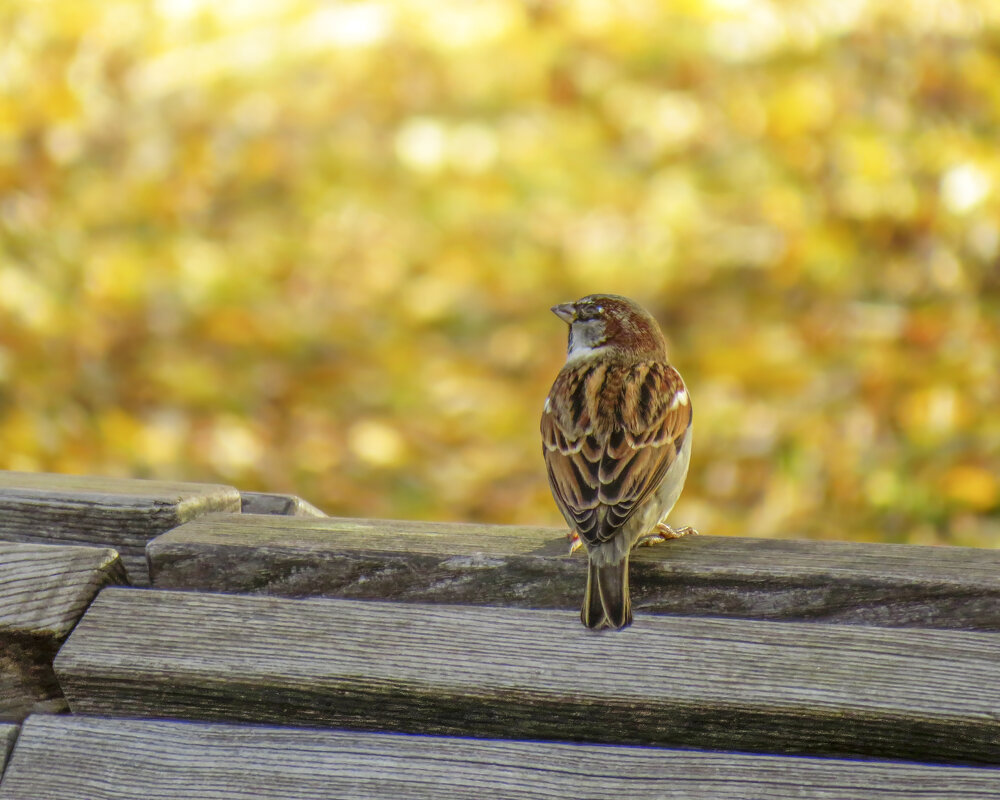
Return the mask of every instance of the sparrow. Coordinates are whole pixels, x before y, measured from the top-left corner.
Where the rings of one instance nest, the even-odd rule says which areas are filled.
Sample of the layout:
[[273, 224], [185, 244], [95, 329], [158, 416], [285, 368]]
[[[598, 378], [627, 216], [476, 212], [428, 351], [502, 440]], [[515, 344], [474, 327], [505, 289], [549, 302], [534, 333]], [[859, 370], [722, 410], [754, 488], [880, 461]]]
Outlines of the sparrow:
[[582, 624], [591, 629], [623, 629], [633, 622], [628, 581], [628, 558], [633, 547], [697, 532], [687, 527], [674, 530], [664, 522], [681, 493], [689, 465], [692, 436], [692, 405], [680, 373], [668, 363], [665, 339], [655, 319], [637, 303], [623, 296], [597, 294], [550, 309], [569, 325], [567, 357], [545, 401], [540, 424], [544, 457], [551, 491], [561, 513], [587, 549], [589, 561], [588, 580], [581, 613]]

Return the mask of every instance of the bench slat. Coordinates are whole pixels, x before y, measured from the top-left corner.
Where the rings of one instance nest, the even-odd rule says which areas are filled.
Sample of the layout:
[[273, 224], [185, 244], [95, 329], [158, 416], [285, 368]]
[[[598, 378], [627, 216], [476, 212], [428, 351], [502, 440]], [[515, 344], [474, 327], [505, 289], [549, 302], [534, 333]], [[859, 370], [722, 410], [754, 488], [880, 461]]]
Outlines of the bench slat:
[[241, 492], [241, 509], [243, 514], [283, 515], [297, 517], [327, 517], [325, 513], [310, 503], [295, 495], [252, 492]]
[[20, 544], [0, 541], [0, 720], [19, 721], [32, 711], [65, 709], [65, 702], [52, 670], [52, 662], [59, 647], [100, 589], [110, 583], [126, 583], [124, 569], [116, 551], [107, 548]]
[[150, 539], [201, 514], [214, 511], [240, 512], [240, 494], [235, 488], [217, 485], [138, 480], [99, 477], [0, 471], [0, 540], [46, 544], [96, 545], [115, 548], [119, 552], [131, 583], [135, 585], [148, 585], [145, 545]]
[[[586, 581], [585, 556], [568, 557], [565, 535], [557, 528], [330, 518], [313, 519], [212, 514], [193, 521], [154, 539], [147, 548], [155, 587], [262, 593], [294, 597], [313, 596], [576, 609]], [[673, 613], [751, 618], [1000, 631], [1000, 551], [964, 548], [699, 536], [637, 550], [632, 557], [632, 600], [638, 613]]]
[[107, 715], [177, 717], [410, 732], [695, 747], [777, 753], [883, 757], [958, 763], [1000, 763], [1000, 635], [975, 633], [678, 617], [640, 617], [627, 632], [595, 634], [582, 628], [575, 613], [314, 599], [308, 600], [109, 588], [102, 592], [59, 654], [55, 669], [73, 712]]
[[137, 797], [212, 800], [224, 797], [283, 800], [382, 800], [480, 800], [484, 799], [551, 800], [573, 797], [622, 797], [651, 800], [912, 800], [917, 786], [921, 800], [1000, 800], [1000, 770], [671, 750], [422, 737], [330, 731], [70, 717], [31, 717], [27, 722], [0, 793], [1, 800], [123, 800]]

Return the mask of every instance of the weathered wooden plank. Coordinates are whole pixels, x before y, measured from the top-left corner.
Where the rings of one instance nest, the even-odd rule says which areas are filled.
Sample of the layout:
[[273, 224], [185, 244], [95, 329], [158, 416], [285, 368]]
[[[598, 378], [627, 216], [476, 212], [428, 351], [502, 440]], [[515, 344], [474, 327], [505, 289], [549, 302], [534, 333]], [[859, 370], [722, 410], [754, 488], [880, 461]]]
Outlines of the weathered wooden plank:
[[327, 517], [325, 513], [310, 503], [295, 495], [269, 493], [241, 492], [242, 508], [242, 514], [249, 514], [279, 515], [301, 517]]
[[19, 730], [19, 726], [11, 724], [0, 724], [0, 778], [4, 773], [7, 760], [18, 736]]
[[126, 582], [124, 569], [116, 551], [106, 548], [21, 544], [0, 541], [0, 720], [19, 721], [33, 711], [64, 711], [66, 704], [52, 671], [52, 662], [59, 647], [100, 589], [109, 584]]
[[[218, 515], [204, 516], [151, 541], [148, 551], [155, 587], [265, 593], [286, 596], [314, 596], [572, 609], [578, 607], [586, 579], [583, 554], [568, 558], [566, 538], [557, 528], [330, 518], [312, 519]], [[960, 548], [699, 536], [637, 550], [632, 559], [632, 597], [637, 613], [673, 613], [753, 618], [1000, 631], [1000, 551]]]
[[321, 519], [213, 514], [161, 535], [146, 547], [154, 587], [236, 592], [260, 592], [292, 597], [319, 596], [392, 599], [396, 600], [569, 608], [578, 603], [585, 583], [585, 568], [581, 560], [565, 558], [569, 544], [552, 528], [328, 518]]
[[124, 584], [126, 575], [117, 552], [111, 548], [25, 544], [0, 541], [0, 632], [47, 636], [55, 640], [62, 640], [67, 636], [99, 590], [108, 584]]
[[775, 753], [882, 757], [960, 763], [1000, 763], [1000, 637], [994, 634], [680, 617], [642, 617], [625, 633], [599, 635], [584, 630], [573, 612], [524, 610], [136, 590], [104, 589], [60, 652], [55, 669], [74, 713], [170, 717], [356, 728], [370, 730], [695, 747]]
[[629, 798], [633, 800], [913, 800], [1000, 800], [1000, 770], [986, 769], [653, 749], [483, 740], [154, 721], [116, 720], [85, 717], [30, 717], [0, 791], [1, 800], [130, 800], [135, 797], [216, 800], [221, 797], [260, 800], [483, 800], [560, 800], [564, 798]]
[[235, 488], [217, 485], [0, 471], [0, 540], [35, 543], [97, 545], [112, 547], [119, 551], [131, 584], [148, 585], [145, 546], [148, 540], [201, 514], [213, 511], [239, 512], [241, 496]]

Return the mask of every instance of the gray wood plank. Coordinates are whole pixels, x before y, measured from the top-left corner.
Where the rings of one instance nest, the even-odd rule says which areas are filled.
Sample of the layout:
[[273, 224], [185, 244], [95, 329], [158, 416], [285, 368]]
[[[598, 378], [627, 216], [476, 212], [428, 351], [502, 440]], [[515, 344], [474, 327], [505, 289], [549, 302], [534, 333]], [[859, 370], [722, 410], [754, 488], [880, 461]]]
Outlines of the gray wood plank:
[[0, 724], [0, 777], [3, 776], [8, 758], [16, 740], [20, 729], [19, 726], [11, 724]]
[[295, 495], [252, 492], [241, 492], [242, 508], [242, 514], [254, 514], [277, 515], [304, 517], [327, 517], [325, 513], [310, 503]]
[[57, 640], [64, 639], [100, 589], [109, 584], [125, 584], [125, 572], [117, 552], [110, 548], [12, 543], [0, 541], [0, 632], [28, 635], [42, 635]]
[[217, 485], [122, 479], [98, 477], [0, 471], [0, 540], [33, 543], [96, 545], [112, 547], [119, 551], [131, 584], [148, 585], [145, 546], [148, 540], [201, 514], [214, 511], [239, 512], [241, 496], [235, 488]]
[[59, 653], [55, 669], [74, 713], [207, 719], [408, 732], [676, 746], [778, 753], [903, 758], [949, 763], [997, 763], [1000, 759], [1000, 636], [994, 634], [683, 617], [643, 617], [624, 633], [594, 634], [581, 627], [576, 613], [320, 599], [300, 599], [110, 588], [103, 591]]
[[[155, 587], [262, 593], [294, 597], [315, 596], [573, 609], [578, 607], [586, 579], [583, 553], [568, 558], [566, 538], [558, 528], [331, 518], [319, 519], [217, 515], [204, 516], [154, 539], [147, 548]], [[633, 556], [631, 575], [633, 604], [638, 613], [674, 613], [751, 618], [1000, 631], [1000, 550], [701, 536], [638, 549]]]
[[243, 798], [255, 800], [484, 800], [562, 800], [566, 798], [629, 798], [633, 800], [913, 800], [1000, 800], [1000, 770], [671, 750], [447, 738], [157, 721], [114, 720], [86, 717], [33, 717], [28, 720], [0, 792], [1, 800], [130, 800], [134, 798], [204, 800]]
[[34, 710], [64, 711], [66, 704], [52, 671], [52, 662], [59, 647], [100, 589], [109, 584], [126, 582], [124, 569], [116, 551], [107, 548], [24, 544], [0, 542], [0, 720], [19, 721]]

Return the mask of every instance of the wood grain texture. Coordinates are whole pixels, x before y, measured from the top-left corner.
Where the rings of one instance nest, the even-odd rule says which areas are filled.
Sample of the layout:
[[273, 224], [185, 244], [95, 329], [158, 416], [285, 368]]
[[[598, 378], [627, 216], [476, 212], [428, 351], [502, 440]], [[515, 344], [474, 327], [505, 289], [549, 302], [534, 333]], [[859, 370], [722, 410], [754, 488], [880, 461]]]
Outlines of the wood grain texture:
[[777, 753], [884, 757], [957, 763], [1000, 762], [1000, 637], [994, 634], [678, 617], [644, 617], [625, 633], [596, 634], [581, 628], [576, 613], [315, 599], [311, 600], [108, 588], [100, 594], [57, 657], [56, 672], [74, 713], [209, 719], [406, 732], [678, 746]]
[[[207, 515], [152, 540], [148, 550], [155, 587], [261, 593], [295, 597], [314, 596], [572, 609], [578, 608], [586, 580], [585, 555], [567, 556], [567, 540], [558, 528], [331, 518], [319, 519]], [[638, 549], [633, 556], [631, 575], [633, 604], [637, 613], [673, 613], [747, 618], [1000, 631], [1000, 550], [701, 536]]]
[[1000, 770], [652, 749], [407, 736], [330, 731], [70, 717], [34, 717], [28, 720], [0, 791], [0, 800], [150, 800], [242, 798], [255, 800], [561, 800], [565, 798], [628, 798], [632, 800], [914, 800], [1000, 800]]
[[124, 569], [116, 551], [107, 548], [20, 544], [0, 541], [0, 720], [19, 721], [33, 711], [61, 711], [67, 706], [53, 674], [52, 663], [56, 652], [86, 608], [101, 588], [109, 584], [126, 582]]
[[214, 511], [239, 512], [241, 496], [235, 488], [216, 485], [0, 471], [0, 540], [48, 544], [100, 545], [114, 548], [119, 552], [130, 582], [135, 585], [149, 585], [144, 546], [150, 539], [201, 514]]
[[25, 544], [0, 541], [0, 634], [14, 632], [24, 634], [45, 636], [58, 640], [64, 639], [100, 589], [109, 584], [125, 584], [126, 576], [117, 552], [111, 548]]
[[0, 777], [3, 776], [8, 758], [16, 740], [19, 732], [19, 726], [11, 724], [0, 724]]
[[325, 513], [310, 503], [295, 495], [269, 493], [241, 492], [242, 514], [254, 514], [277, 515], [301, 517], [327, 517]]

